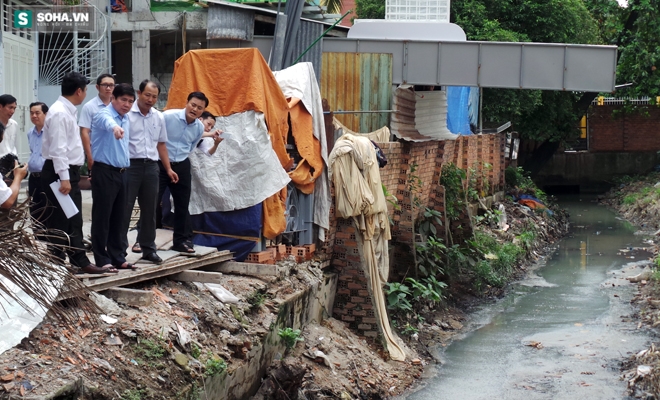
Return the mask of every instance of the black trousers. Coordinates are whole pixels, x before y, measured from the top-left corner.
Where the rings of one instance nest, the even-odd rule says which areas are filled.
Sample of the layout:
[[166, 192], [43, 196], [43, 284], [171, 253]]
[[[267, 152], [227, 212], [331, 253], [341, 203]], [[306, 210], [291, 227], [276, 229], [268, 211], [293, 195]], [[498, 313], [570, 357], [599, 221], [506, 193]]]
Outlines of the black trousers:
[[[90, 260], [87, 258], [83, 243], [83, 220], [81, 211], [69, 219], [65, 215], [49, 185], [59, 179], [59, 176], [55, 173], [52, 160], [46, 160], [41, 173], [41, 181], [49, 203], [52, 207], [52, 212], [49, 212], [46, 219], [46, 226], [49, 231], [49, 241], [58, 247], [50, 247], [51, 254], [63, 262], [67, 254], [71, 264], [79, 268], [82, 268], [90, 264]], [[70, 195], [74, 203], [79, 210], [82, 210], [82, 196], [78, 184], [80, 179], [79, 166], [70, 166], [69, 171], [71, 188]]]
[[127, 169], [121, 169], [99, 162], [95, 162], [92, 183], [92, 225], [91, 229], [92, 237], [92, 246], [96, 264], [101, 267], [108, 264], [119, 266], [125, 262], [125, 247], [123, 247], [126, 232], [122, 230], [123, 223], [126, 206], [127, 178]]
[[47, 196], [43, 188], [40, 171], [37, 173], [30, 173], [28, 180], [28, 186], [29, 196], [31, 197], [30, 212], [31, 215], [34, 220], [44, 224], [47, 214], [51, 212], [51, 210], [47, 208], [48, 203]]
[[[173, 199], [174, 210], [174, 222], [173, 226], [174, 230], [173, 241], [173, 245], [177, 246], [191, 241], [193, 235], [192, 230], [192, 225], [188, 207], [191, 193], [191, 171], [190, 162], [188, 158], [183, 161], [170, 163], [172, 167], [173, 171], [177, 173], [179, 180], [176, 184], [171, 182], [162, 163], [159, 160], [160, 178], [158, 200], [162, 201], [166, 189], [169, 188], [171, 194]], [[162, 209], [158, 207], [157, 214], [158, 222], [162, 216]]]
[[124, 233], [122, 246], [126, 252], [129, 245], [128, 239], [126, 235], [130, 227], [130, 221], [136, 198], [140, 208], [140, 218], [138, 222], [139, 235], [137, 241], [140, 245], [144, 256], [157, 252], [155, 241], [156, 233], [156, 212], [158, 203], [159, 183], [159, 176], [160, 170], [157, 162], [143, 159], [131, 159], [131, 166], [127, 169], [128, 179], [127, 199], [125, 212], [122, 229]]

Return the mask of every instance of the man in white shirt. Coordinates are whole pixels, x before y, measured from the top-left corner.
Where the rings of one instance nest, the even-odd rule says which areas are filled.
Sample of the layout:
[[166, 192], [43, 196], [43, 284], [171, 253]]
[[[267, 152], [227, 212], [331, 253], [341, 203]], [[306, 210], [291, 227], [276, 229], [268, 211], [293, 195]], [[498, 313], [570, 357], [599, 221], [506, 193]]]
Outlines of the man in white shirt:
[[[166, 146], [167, 134], [163, 115], [152, 106], [157, 102], [160, 91], [160, 86], [150, 80], [143, 80], [139, 86], [138, 97], [128, 114], [131, 129], [129, 137], [129, 146], [130, 166], [128, 170], [128, 187], [126, 207], [123, 223], [122, 232], [128, 233], [133, 207], [137, 198], [140, 209], [139, 232], [137, 241], [133, 248], [134, 252], [142, 252], [142, 258], [157, 264], [162, 263], [162, 259], [157, 255], [155, 242], [156, 232], [156, 212], [158, 203], [159, 183], [159, 158], [162, 163], [170, 180], [175, 184], [178, 180], [178, 176], [171, 168]], [[124, 235], [123, 249], [128, 249], [128, 237]]]
[[[99, 267], [91, 263], [87, 257], [83, 244], [82, 196], [78, 185], [80, 178], [80, 166], [84, 163], [85, 157], [76, 117], [77, 111], [76, 106], [85, 101], [88, 79], [78, 72], [69, 72], [63, 78], [60, 97], [49, 109], [43, 129], [42, 154], [45, 160], [41, 175], [41, 181], [53, 210], [46, 220], [46, 226], [49, 231], [49, 241], [55, 245], [50, 248], [52, 254], [63, 262], [65, 257], [69, 256], [70, 263], [82, 273], [94, 273], [119, 272], [113, 267]], [[79, 212], [68, 219], [50, 187], [51, 183], [59, 181], [58, 190], [65, 195], [70, 195]]]
[[17, 122], [11, 119], [15, 112], [17, 107], [17, 99], [13, 96], [9, 94], [4, 94], [0, 96], [0, 123], [5, 127], [4, 138], [0, 145], [0, 157], [10, 153], [17, 155], [16, 143], [16, 139], [18, 126]]
[[112, 94], [115, 87], [115, 78], [110, 74], [101, 74], [96, 81], [96, 88], [98, 92], [98, 96], [87, 102], [82, 108], [79, 121], [80, 133], [87, 161], [88, 170], [91, 172], [94, 162], [91, 147], [91, 134], [92, 120], [94, 115], [109, 104], [112, 99]]
[[208, 156], [214, 155], [219, 145], [224, 140], [220, 135], [224, 132], [221, 130], [212, 130], [216, 123], [216, 116], [205, 110], [199, 118], [204, 126], [204, 132], [202, 140], [198, 143], [197, 148]]
[[[27, 164], [20, 168], [17, 162], [15, 162], [16, 166], [13, 172], [14, 178], [10, 186], [7, 186], [3, 179], [0, 179], [0, 208], [7, 209], [11, 208], [16, 201], [21, 188], [21, 181], [27, 176]], [[4, 135], [5, 129], [4, 125], [0, 125], [0, 143], [4, 142]]]

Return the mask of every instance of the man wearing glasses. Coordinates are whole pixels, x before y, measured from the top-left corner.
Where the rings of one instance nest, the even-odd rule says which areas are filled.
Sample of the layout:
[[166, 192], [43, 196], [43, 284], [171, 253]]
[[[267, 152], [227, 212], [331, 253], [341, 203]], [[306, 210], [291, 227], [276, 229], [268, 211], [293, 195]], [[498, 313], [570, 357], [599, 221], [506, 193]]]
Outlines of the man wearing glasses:
[[[159, 161], [160, 174], [159, 181], [159, 191], [158, 202], [162, 201], [165, 189], [169, 188], [173, 198], [174, 212], [174, 229], [172, 250], [188, 253], [195, 253], [192, 242], [192, 226], [189, 211], [189, 204], [191, 192], [191, 170], [189, 156], [201, 139], [205, 129], [199, 118], [210, 102], [203, 92], [191, 92], [188, 97], [185, 109], [174, 109], [163, 112], [167, 134], [167, 140], [166, 144], [171, 168], [178, 177], [178, 182], [173, 181], [163, 163]], [[161, 218], [162, 214], [157, 215], [157, 219]]]
[[98, 96], [86, 103], [82, 109], [79, 121], [80, 133], [87, 160], [88, 169], [91, 173], [94, 161], [91, 148], [91, 136], [92, 120], [95, 114], [106, 107], [112, 101], [112, 94], [115, 87], [115, 78], [110, 74], [101, 74], [96, 81], [96, 88], [98, 92]]

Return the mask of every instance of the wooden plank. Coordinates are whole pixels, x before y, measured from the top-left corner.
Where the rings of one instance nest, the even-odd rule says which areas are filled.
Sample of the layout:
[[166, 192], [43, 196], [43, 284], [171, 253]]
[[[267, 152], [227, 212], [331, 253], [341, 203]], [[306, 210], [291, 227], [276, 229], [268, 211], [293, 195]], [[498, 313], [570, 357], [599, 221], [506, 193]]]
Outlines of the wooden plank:
[[93, 280], [85, 285], [91, 290], [98, 291], [110, 288], [116, 286], [121, 286], [154, 279], [171, 275], [185, 270], [194, 269], [219, 263], [233, 258], [231, 251], [223, 251], [210, 254], [202, 258], [176, 258], [170, 262], [159, 265], [140, 267], [139, 269], [130, 271], [122, 271], [114, 276], [106, 277]]
[[203, 268], [204, 270], [224, 273], [245, 275], [258, 276], [278, 276], [284, 271], [276, 265], [268, 264], [259, 264], [242, 262], [232, 261], [226, 261], [224, 262]]
[[115, 274], [117, 273], [110, 273], [94, 274], [87, 273], [83, 274], [75, 274], [74, 276], [82, 280], [93, 278], [98, 278], [117, 275]]
[[184, 282], [214, 283], [218, 283], [219, 284], [223, 283], [222, 278], [224, 274], [217, 272], [212, 272], [192, 270], [188, 270], [176, 274], [169, 277], [169, 279]]

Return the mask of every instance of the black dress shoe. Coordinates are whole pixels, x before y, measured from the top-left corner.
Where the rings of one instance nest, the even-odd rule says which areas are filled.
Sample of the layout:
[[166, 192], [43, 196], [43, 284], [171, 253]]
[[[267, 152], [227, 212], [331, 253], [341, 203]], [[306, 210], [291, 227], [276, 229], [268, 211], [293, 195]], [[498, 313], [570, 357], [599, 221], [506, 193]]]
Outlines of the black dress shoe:
[[142, 259], [152, 262], [156, 264], [161, 264], [163, 261], [160, 256], [157, 255], [157, 253], [150, 253], [152, 254], [144, 255], [143, 255]]

